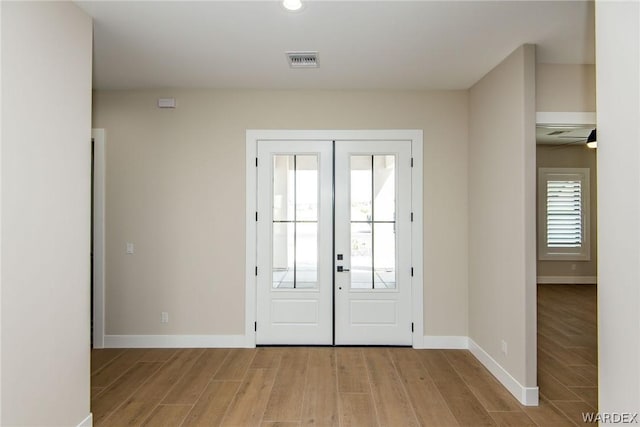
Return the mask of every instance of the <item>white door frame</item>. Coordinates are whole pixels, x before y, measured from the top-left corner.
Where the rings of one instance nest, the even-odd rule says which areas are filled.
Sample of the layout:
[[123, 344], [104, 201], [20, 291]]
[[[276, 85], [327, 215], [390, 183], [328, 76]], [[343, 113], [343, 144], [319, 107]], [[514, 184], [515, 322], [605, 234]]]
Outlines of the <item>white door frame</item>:
[[104, 294], [105, 268], [105, 216], [106, 144], [104, 129], [92, 129], [91, 135], [94, 142], [94, 155], [93, 190], [94, 194], [93, 207], [93, 321], [93, 348], [104, 348], [105, 320], [105, 298]]
[[413, 347], [418, 348], [422, 347], [423, 341], [423, 199], [423, 130], [246, 130], [246, 213], [245, 222], [246, 226], [245, 285], [245, 347], [255, 347], [256, 343], [255, 325], [257, 308], [256, 303], [257, 231], [256, 223], [257, 201], [257, 173], [256, 162], [258, 141], [267, 140], [294, 140], [298, 141], [313, 140], [361, 140], [365, 141], [380, 140], [411, 140], [413, 164], [411, 171], [412, 190], [411, 205], [414, 220], [411, 224], [412, 245], [411, 254], [411, 262], [413, 269], [413, 277], [411, 277], [412, 297]]

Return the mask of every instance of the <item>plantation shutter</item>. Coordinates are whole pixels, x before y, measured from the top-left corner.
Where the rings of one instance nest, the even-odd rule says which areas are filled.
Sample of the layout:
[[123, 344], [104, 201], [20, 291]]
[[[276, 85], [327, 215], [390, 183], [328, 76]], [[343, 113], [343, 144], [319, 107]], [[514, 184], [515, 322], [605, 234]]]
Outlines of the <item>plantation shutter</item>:
[[580, 180], [548, 180], [547, 185], [546, 201], [547, 209], [547, 247], [552, 248], [567, 247], [578, 248], [582, 246], [583, 238], [582, 195], [582, 184]]

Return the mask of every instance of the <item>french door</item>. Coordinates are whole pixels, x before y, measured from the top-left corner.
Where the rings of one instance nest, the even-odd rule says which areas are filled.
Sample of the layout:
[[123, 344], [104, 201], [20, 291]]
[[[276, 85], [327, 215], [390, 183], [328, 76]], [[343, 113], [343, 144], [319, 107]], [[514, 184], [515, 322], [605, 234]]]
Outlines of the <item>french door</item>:
[[259, 141], [257, 149], [258, 160], [257, 203], [257, 257], [258, 267], [256, 344], [410, 345], [412, 341], [411, 326], [411, 141], [315, 141]]

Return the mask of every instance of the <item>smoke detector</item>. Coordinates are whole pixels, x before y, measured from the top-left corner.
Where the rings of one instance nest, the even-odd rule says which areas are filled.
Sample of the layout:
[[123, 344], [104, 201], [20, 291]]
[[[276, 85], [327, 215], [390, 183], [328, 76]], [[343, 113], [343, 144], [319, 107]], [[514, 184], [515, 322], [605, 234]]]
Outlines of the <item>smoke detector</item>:
[[318, 51], [307, 51], [303, 52], [293, 51], [291, 52], [286, 52], [287, 59], [290, 67], [293, 68], [319, 68], [318, 55]]

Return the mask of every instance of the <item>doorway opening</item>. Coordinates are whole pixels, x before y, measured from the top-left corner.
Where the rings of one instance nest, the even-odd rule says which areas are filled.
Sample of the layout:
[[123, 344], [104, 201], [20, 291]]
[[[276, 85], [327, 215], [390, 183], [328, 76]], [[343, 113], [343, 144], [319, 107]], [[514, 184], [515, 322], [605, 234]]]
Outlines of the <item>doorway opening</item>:
[[575, 417], [574, 408], [580, 408], [585, 412], [597, 412], [598, 379], [597, 374], [597, 226], [597, 172], [596, 149], [587, 146], [587, 141], [595, 139], [595, 113], [538, 113], [537, 139], [538, 201], [537, 322], [538, 385], [541, 398], [569, 417]]

